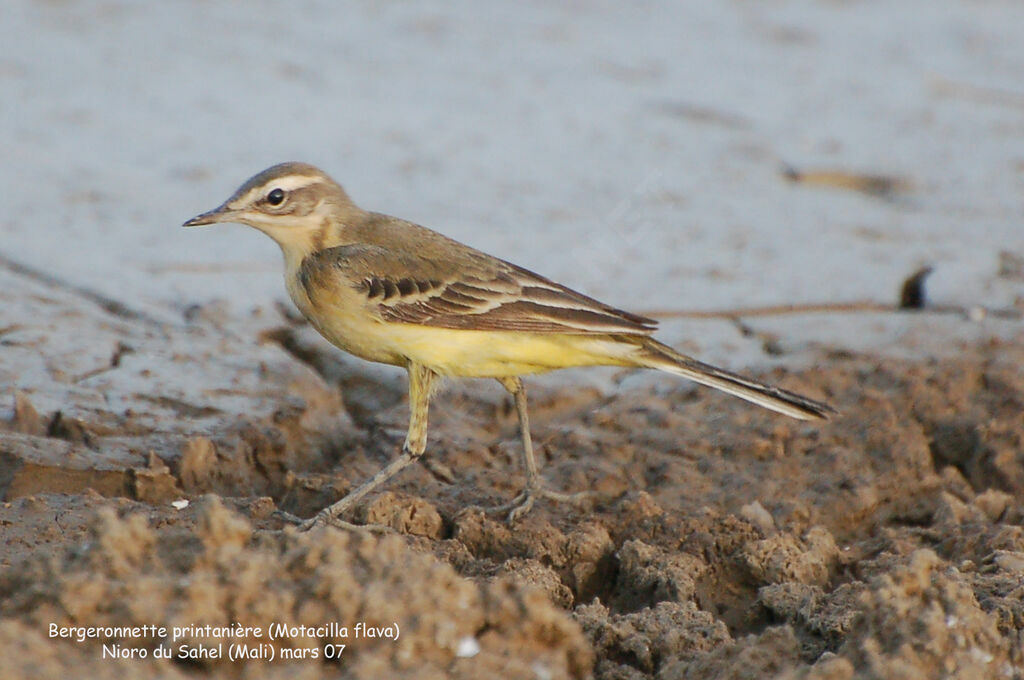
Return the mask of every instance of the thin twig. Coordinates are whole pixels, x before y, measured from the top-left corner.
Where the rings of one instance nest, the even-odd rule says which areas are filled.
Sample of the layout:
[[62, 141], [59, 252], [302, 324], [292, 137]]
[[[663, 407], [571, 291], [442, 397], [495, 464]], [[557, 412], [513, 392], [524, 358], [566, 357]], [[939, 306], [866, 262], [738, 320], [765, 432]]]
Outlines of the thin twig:
[[979, 306], [974, 308], [951, 305], [936, 305], [910, 310], [903, 310], [896, 305], [866, 300], [861, 301], [812, 303], [729, 308], [706, 310], [685, 310], [663, 309], [644, 310], [639, 313], [656, 319], [727, 319], [805, 314], [866, 313], [878, 312], [887, 313], [900, 312], [920, 314], [954, 314], [969, 318], [988, 317], [1018, 319], [1022, 317], [1022, 311], [1013, 308], [990, 309]]

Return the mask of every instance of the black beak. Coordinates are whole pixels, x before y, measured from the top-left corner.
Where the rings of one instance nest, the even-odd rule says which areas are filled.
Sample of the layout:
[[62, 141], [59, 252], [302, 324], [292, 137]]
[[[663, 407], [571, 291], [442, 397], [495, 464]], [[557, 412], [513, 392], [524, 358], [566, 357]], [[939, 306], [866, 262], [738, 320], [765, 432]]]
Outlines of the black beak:
[[203, 213], [192, 218], [183, 223], [182, 227], [190, 227], [208, 225], [224, 222], [230, 222], [236, 211], [228, 209], [224, 204], [213, 210]]

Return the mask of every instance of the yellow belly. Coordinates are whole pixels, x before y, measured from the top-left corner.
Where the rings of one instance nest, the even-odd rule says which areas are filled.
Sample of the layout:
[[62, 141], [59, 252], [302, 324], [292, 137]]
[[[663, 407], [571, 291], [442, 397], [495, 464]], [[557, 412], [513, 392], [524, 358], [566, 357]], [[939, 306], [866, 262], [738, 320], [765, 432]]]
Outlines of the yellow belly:
[[562, 368], [595, 365], [633, 365], [627, 358], [630, 347], [601, 336], [550, 334], [502, 331], [459, 330], [411, 324], [373, 322], [369, 324], [356, 322], [355, 326], [333, 323], [320, 331], [327, 339], [342, 349], [367, 360], [403, 366], [411, 361], [428, 367], [442, 375], [469, 377], [501, 377], [540, 373]]
[[383, 344], [389, 346], [392, 350], [443, 375], [471, 377], [499, 377], [541, 373], [562, 368], [596, 365], [631, 365], [628, 356], [629, 346], [614, 341], [604, 336], [593, 336], [502, 331], [477, 331], [439, 328], [408, 324], [384, 324], [381, 334]]

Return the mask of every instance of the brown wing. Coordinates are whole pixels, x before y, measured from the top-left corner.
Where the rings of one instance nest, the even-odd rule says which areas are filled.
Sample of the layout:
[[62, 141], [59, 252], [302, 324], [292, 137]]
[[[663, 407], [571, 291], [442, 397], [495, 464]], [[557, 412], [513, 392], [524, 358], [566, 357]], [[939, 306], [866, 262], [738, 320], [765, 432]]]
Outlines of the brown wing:
[[[401, 255], [380, 246], [348, 245], [324, 250], [308, 257], [302, 264], [300, 279], [309, 291], [309, 282], [328, 276], [338, 276], [364, 295], [384, 321], [409, 323], [456, 329], [525, 331], [549, 333], [649, 335], [656, 327], [656, 321], [616, 309], [524, 269], [469, 249], [458, 254], [458, 262], [441, 262], [420, 256]], [[452, 273], [453, 264], [458, 266], [458, 272]]]

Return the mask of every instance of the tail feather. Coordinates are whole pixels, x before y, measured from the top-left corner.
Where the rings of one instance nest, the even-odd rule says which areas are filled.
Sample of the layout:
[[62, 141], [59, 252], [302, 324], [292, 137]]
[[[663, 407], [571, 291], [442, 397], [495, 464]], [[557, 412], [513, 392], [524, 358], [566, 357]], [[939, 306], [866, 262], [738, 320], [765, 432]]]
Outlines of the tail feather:
[[801, 420], [826, 419], [838, 412], [830, 406], [804, 396], [745, 377], [704, 363], [682, 354], [659, 342], [649, 338], [643, 345], [638, 358], [642, 365], [672, 373], [741, 398], [766, 408]]

